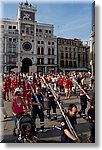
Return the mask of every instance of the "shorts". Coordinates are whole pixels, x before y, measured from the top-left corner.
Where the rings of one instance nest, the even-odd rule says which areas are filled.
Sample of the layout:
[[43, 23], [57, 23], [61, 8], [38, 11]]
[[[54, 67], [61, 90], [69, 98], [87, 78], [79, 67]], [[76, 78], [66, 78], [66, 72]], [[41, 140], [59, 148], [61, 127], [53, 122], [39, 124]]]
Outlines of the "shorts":
[[18, 115], [13, 115], [13, 117], [12, 117], [16, 127], [17, 125], [18, 127], [18, 123], [20, 118], [24, 113], [23, 112]]
[[65, 93], [68, 93], [68, 89], [65, 88]]
[[71, 90], [69, 88], [65, 88], [65, 93], [67, 93]]

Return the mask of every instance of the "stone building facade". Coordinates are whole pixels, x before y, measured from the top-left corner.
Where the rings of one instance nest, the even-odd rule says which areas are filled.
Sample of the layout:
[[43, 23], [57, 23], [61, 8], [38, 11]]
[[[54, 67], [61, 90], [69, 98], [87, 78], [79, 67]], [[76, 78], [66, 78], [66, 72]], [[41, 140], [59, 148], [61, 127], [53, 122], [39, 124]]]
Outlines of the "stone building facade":
[[88, 68], [89, 59], [85, 57], [89, 56], [88, 55], [90, 49], [89, 48], [88, 43], [84, 45], [83, 46], [83, 42], [79, 39], [71, 39], [63, 38], [59, 38], [57, 39], [57, 43], [58, 59], [58, 70], [61, 70], [59, 69], [64, 70], [62, 69], [69, 70], [86, 70], [86, 68]]
[[0, 33], [1, 31], [0, 37], [2, 52], [2, 56], [3, 72], [9, 72], [14, 68], [18, 68], [18, 71], [27, 72], [40, 72], [44, 73], [51, 72], [56, 72], [57, 70], [57, 39], [54, 35], [54, 26], [50, 24], [48, 24], [38, 23], [35, 19], [35, 17], [37, 9], [38, 8], [34, 7], [26, 1], [25, 3], [19, 3], [18, 10], [18, 14], [16, 19], [15, 20], [7, 19], [2, 19], [0, 23]]

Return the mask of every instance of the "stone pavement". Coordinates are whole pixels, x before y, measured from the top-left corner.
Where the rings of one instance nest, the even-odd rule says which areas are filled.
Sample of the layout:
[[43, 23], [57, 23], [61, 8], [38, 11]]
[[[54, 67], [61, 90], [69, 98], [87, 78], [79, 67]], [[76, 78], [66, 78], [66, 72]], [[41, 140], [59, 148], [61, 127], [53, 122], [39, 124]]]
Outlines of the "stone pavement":
[[[53, 121], [47, 119], [46, 115], [46, 111], [44, 111], [45, 117], [45, 128], [50, 130], [45, 133], [38, 132], [37, 134], [38, 138], [38, 143], [60, 143], [60, 130], [54, 128], [54, 124], [55, 125], [60, 127], [60, 121], [53, 120]], [[14, 124], [12, 120], [11, 103], [12, 102], [5, 102], [5, 107], [8, 114], [8, 115], [7, 119], [3, 119], [0, 123], [0, 127], [2, 124], [3, 128], [2, 130], [4, 130], [3, 133], [3, 138], [2, 142], [5, 143], [15, 143], [17, 138], [17, 137], [12, 135], [12, 132]], [[79, 117], [81, 116], [77, 115], [77, 124], [78, 122], [77, 128], [78, 134], [81, 138], [84, 144], [85, 143], [87, 142], [86, 140], [87, 138], [90, 134], [88, 123], [89, 122], [85, 121], [87, 120]], [[61, 97], [62, 102], [63, 100], [63, 105], [65, 109], [67, 109], [69, 104], [71, 103], [75, 103], [77, 106], [79, 111], [80, 109], [80, 101], [78, 96], [78, 99], [76, 95], [72, 95], [70, 100], [66, 100], [64, 96]], [[60, 120], [61, 116], [61, 114], [59, 108], [57, 107], [58, 120]], [[37, 128], [41, 127], [40, 126], [39, 118], [38, 117], [36, 122], [37, 124]], [[89, 108], [89, 105], [88, 106]], [[87, 113], [87, 110], [86, 111]]]

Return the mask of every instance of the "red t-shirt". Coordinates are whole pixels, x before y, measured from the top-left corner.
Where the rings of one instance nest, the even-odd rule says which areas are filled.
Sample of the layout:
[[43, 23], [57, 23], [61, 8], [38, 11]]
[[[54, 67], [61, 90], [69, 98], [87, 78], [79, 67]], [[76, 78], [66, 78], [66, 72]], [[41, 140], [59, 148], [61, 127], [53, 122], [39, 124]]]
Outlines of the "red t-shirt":
[[70, 88], [70, 79], [66, 79], [65, 84], [65, 88]]
[[59, 81], [59, 86], [63, 86], [64, 80], [64, 78], [60, 78]]

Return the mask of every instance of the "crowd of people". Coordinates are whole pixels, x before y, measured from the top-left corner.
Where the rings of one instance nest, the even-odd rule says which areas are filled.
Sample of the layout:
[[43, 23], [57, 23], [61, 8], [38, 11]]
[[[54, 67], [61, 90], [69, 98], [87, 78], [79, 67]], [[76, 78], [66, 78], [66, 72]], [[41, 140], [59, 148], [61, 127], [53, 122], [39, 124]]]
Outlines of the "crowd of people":
[[[70, 98], [72, 93], [78, 96], [77, 91], [77, 85], [75, 81], [80, 85], [85, 92], [84, 93], [81, 89], [80, 92], [80, 111], [78, 111], [77, 107], [75, 104], [71, 104], [71, 101], [68, 110], [69, 111], [64, 113], [69, 119], [72, 124], [73, 128], [75, 129], [74, 125], [76, 124], [76, 113], [78, 112], [82, 118], [87, 118], [90, 125], [90, 142], [95, 142], [95, 94], [93, 94], [93, 97], [89, 100], [86, 95], [87, 94], [87, 90], [90, 89], [95, 93], [95, 82], [93, 77], [88, 73], [78, 72], [73, 72], [65, 73], [59, 72], [61, 73], [50, 73], [52, 74], [43, 75], [40, 73], [23, 73], [17, 74], [13, 73], [9, 74], [3, 74], [2, 91], [2, 96], [3, 94], [2, 101], [4, 106], [4, 101], [11, 101], [12, 105], [11, 109], [12, 111], [13, 118], [15, 125], [13, 131], [13, 135], [14, 135], [18, 134], [19, 130], [17, 128], [17, 123], [20, 117], [21, 116], [29, 112], [33, 119], [34, 125], [34, 132], [33, 134], [36, 138], [36, 128], [37, 130], [36, 121], [37, 115], [39, 116], [40, 120], [40, 132], [46, 132], [46, 130], [44, 127], [44, 111], [46, 108], [47, 114], [47, 118], [49, 119], [53, 119], [57, 120], [57, 109], [56, 111], [57, 105], [54, 96], [53, 92], [51, 90], [47, 85], [50, 84], [55, 92], [57, 93], [59, 102], [61, 101], [60, 96], [61, 95], [65, 95], [67, 101], [70, 101]], [[80, 143], [80, 140], [77, 139], [70, 133], [69, 128], [66, 123], [66, 120], [65, 120], [62, 115], [61, 126], [61, 142], [69, 143], [76, 142]], [[3, 112], [4, 114], [4, 118], [5, 120], [8, 116], [8, 115], [4, 108]], [[86, 111], [87, 105], [88, 100], [90, 104], [90, 107], [87, 113]], [[47, 103], [45, 105], [45, 99], [47, 99]], [[91, 78], [90, 83], [87, 79]], [[51, 114], [51, 109], [53, 110], [53, 114]], [[37, 140], [33, 139], [33, 143]]]

